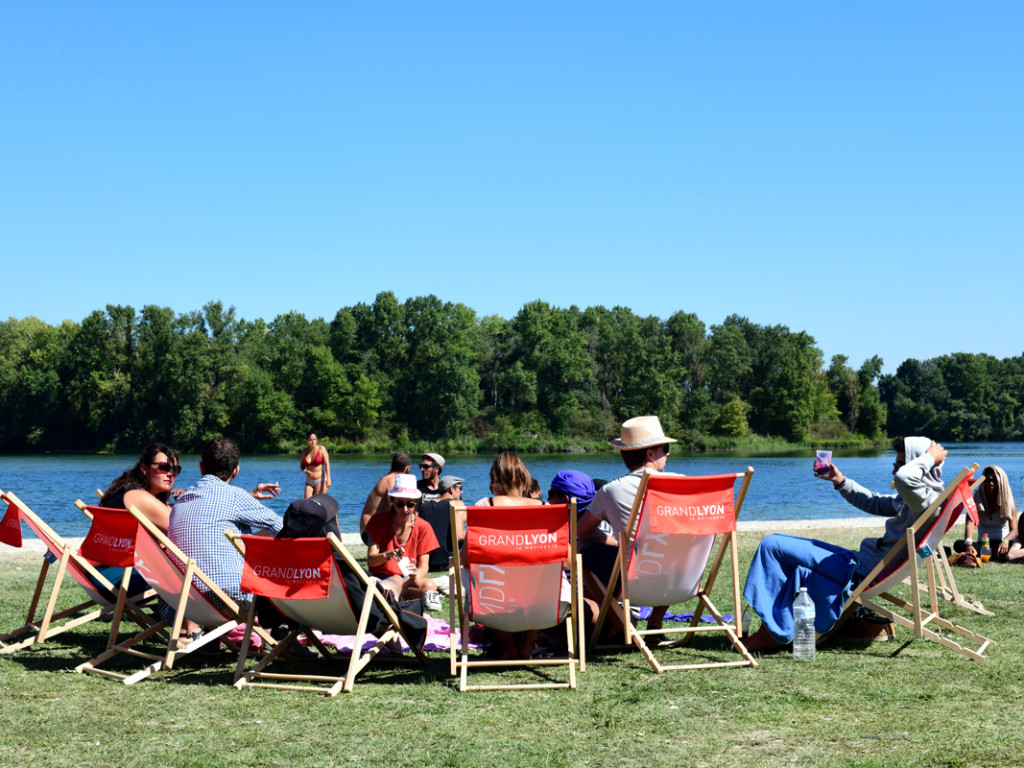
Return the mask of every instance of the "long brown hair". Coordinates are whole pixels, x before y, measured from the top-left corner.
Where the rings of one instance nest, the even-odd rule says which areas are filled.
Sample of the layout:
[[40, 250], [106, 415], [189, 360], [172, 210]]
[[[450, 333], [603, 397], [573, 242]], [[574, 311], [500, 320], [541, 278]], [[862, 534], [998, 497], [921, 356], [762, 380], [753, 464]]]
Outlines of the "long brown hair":
[[490, 471], [490, 487], [493, 495], [500, 495], [524, 497], [528, 496], [531, 480], [530, 473], [518, 455], [510, 451], [503, 451], [492, 464]]
[[[100, 501], [102, 507], [109, 499], [122, 492], [136, 488], [149, 489], [149, 480], [142, 470], [142, 466], [154, 463], [155, 457], [161, 453], [165, 454], [172, 465], [179, 465], [179, 455], [177, 451], [162, 443], [153, 442], [145, 447], [139, 459], [133, 467], [127, 470], [117, 477], [103, 495]], [[164, 492], [156, 495], [159, 500], [166, 503], [170, 497], [170, 492]]]

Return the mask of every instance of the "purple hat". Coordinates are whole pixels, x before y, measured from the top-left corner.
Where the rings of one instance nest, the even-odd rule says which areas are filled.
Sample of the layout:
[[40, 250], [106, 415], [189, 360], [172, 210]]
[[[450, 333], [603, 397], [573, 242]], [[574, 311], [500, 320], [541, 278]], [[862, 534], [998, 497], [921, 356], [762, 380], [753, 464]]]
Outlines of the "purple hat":
[[577, 512], [582, 512], [587, 510], [593, 500], [595, 493], [594, 484], [590, 477], [584, 473], [573, 470], [568, 470], [557, 473], [551, 483], [550, 487], [561, 491], [571, 498], [575, 497], [577, 501]]

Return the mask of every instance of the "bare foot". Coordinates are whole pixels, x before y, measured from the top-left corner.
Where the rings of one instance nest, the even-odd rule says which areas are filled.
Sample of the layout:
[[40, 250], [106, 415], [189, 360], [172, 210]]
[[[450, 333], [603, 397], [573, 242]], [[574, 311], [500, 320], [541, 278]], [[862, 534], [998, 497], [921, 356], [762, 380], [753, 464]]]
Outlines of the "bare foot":
[[770, 653], [777, 652], [783, 649], [784, 645], [775, 640], [770, 634], [766, 626], [762, 624], [754, 634], [743, 640], [744, 645], [750, 652]]

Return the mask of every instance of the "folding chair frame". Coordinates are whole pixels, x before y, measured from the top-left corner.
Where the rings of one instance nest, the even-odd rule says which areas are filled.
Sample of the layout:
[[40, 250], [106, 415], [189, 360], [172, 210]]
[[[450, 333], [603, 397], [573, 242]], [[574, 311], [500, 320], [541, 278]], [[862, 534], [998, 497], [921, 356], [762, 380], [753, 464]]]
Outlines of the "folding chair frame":
[[[942, 504], [946, 502], [962, 480], [973, 475], [978, 468], [977, 463], [960, 471], [958, 475], [906, 531], [904, 539], [895, 545], [858, 585], [845, 603], [837, 628], [847, 620], [853, 607], [859, 604], [896, 623], [913, 630], [915, 637], [929, 639], [974, 660], [982, 660], [986, 649], [996, 643], [991, 639], [975, 633], [940, 616], [937, 583], [940, 571], [935, 562], [934, 552], [941, 549], [941, 537], [949, 528], [949, 517], [956, 511], [952, 509], [943, 510], [931, 530], [938, 531], [937, 536], [928, 536], [920, 547], [916, 542], [916, 534], [928, 525]], [[902, 570], [905, 565], [908, 569], [911, 588], [911, 602], [892, 594], [889, 590], [905, 580]], [[922, 599], [923, 590], [912, 585], [919, 585], [920, 575], [919, 552], [923, 552], [928, 599], [927, 611]], [[879, 576], [900, 553], [906, 556], [906, 562], [876, 583]], [[977, 648], [967, 647], [932, 629], [933, 625], [976, 644]], [[909, 613], [909, 617], [900, 613], [896, 609]]]
[[[255, 622], [255, 601], [251, 601], [246, 618], [246, 630], [240, 648], [233, 685], [240, 690], [249, 687], [258, 687], [325, 694], [332, 697], [342, 691], [351, 692], [358, 674], [370, 664], [381, 651], [400, 638], [412, 647], [402, 632], [398, 617], [381, 592], [376, 578], [367, 575], [342, 543], [332, 532], [326, 537], [332, 549], [359, 577], [366, 587], [366, 598], [358, 618], [352, 652], [348, 653], [329, 649], [312, 630], [317, 628], [300, 626], [294, 629], [254, 666], [246, 670], [246, 664]], [[285, 674], [264, 671], [270, 664], [283, 658], [290, 644], [304, 633], [326, 659], [337, 660], [349, 659], [344, 676]], [[364, 636], [370, 633], [368, 625], [371, 608], [375, 602], [391, 624], [370, 649], [363, 650]], [[245, 555], [245, 547], [241, 536], [231, 531], [225, 531], [226, 536], [241, 554]], [[332, 557], [332, 582], [339, 577]], [[426, 663], [421, 651], [415, 655], [420, 663]], [[308, 681], [310, 685], [298, 685], [297, 681]], [[325, 683], [329, 685], [321, 686], [313, 683]], [[283, 682], [262, 682], [266, 680]]]
[[[108, 641], [108, 647], [116, 642], [121, 619], [126, 613], [143, 628], [154, 624], [141, 607], [155, 595], [151, 591], [132, 599], [127, 599], [127, 588], [132, 569], [126, 569], [120, 586], [113, 584], [106, 578], [13, 493], [0, 493], [4, 502], [13, 504], [18, 510], [21, 521], [25, 522], [46, 546], [48, 553], [56, 559], [57, 568], [42, 617], [38, 619], [36, 615], [42, 599], [51, 562], [43, 555], [40, 571], [29, 606], [25, 623], [22, 627], [0, 636], [0, 654], [7, 654], [47, 640], [96, 619], [113, 619]], [[90, 598], [85, 601], [58, 612], [56, 608], [65, 578], [69, 573]], [[102, 592], [118, 596], [112, 600], [106, 600]]]
[[[719, 546], [713, 562], [696, 594], [689, 599], [698, 601], [690, 626], [637, 630], [630, 621], [631, 609], [627, 574], [629, 554], [632, 550], [637, 522], [653, 472], [647, 468], [641, 479], [626, 528], [620, 535], [618, 551], [604, 596], [598, 618], [591, 637], [591, 646], [596, 648], [602, 627], [611, 611], [623, 625], [625, 645], [634, 644], [655, 672], [661, 675], [664, 671], [747, 666], [756, 668], [758, 663], [742, 642], [741, 610], [736, 530], [720, 535]], [[665, 665], [658, 660], [644, 638], [649, 635], [683, 635], [679, 639], [663, 643], [657, 647], [688, 646], [696, 633], [724, 632], [733, 648], [743, 657], [741, 661], [717, 662]], [[728, 623], [709, 597], [727, 550], [730, 557], [730, 574], [732, 579], [733, 621]], [[738, 518], [754, 471], [751, 466], [743, 473], [736, 473], [734, 477], [744, 479], [734, 501], [734, 518]], [[614, 584], [622, 573], [621, 605], [609, 587]], [[715, 619], [715, 624], [701, 625], [700, 620], [705, 610]]]
[[[449, 583], [455, 585], [449, 599], [450, 626], [452, 630], [450, 645], [450, 675], [459, 677], [459, 691], [556, 689], [565, 688], [577, 690], [576, 667], [583, 673], [586, 669], [586, 656], [582, 624], [583, 608], [583, 590], [580, 576], [582, 561], [576, 550], [576, 498], [571, 498], [568, 505], [569, 531], [569, 553], [571, 594], [569, 615], [565, 618], [567, 650], [566, 658], [510, 660], [493, 660], [469, 659], [469, 619], [465, 604], [466, 596], [461, 576], [462, 571], [458, 525], [460, 519], [467, 519], [467, 505], [453, 502], [450, 506], [452, 546], [452, 567], [449, 574]], [[564, 682], [516, 684], [469, 685], [468, 670], [505, 667], [552, 667], [567, 667], [568, 680]], [[541, 510], [541, 505], [506, 507], [510, 514]], [[454, 626], [460, 627], [459, 648], [454, 640]], [[456, 611], [459, 616], [456, 626]]]

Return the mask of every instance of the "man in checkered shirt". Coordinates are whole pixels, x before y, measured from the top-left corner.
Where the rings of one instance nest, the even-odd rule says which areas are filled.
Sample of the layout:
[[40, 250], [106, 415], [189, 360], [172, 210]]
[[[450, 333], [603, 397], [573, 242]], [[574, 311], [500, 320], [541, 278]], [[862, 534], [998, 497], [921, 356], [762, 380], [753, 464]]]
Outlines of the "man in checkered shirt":
[[283, 521], [276, 513], [257, 500], [275, 497], [281, 491], [277, 483], [261, 483], [251, 492], [228, 485], [238, 474], [240, 452], [234, 440], [219, 436], [207, 442], [203, 447], [200, 460], [201, 480], [181, 494], [172, 508], [168, 533], [171, 540], [188, 556], [192, 558], [206, 575], [237, 602], [247, 601], [251, 596], [243, 596], [240, 589], [243, 558], [223, 534], [226, 529], [246, 535], [262, 529], [272, 535], [279, 532]]

